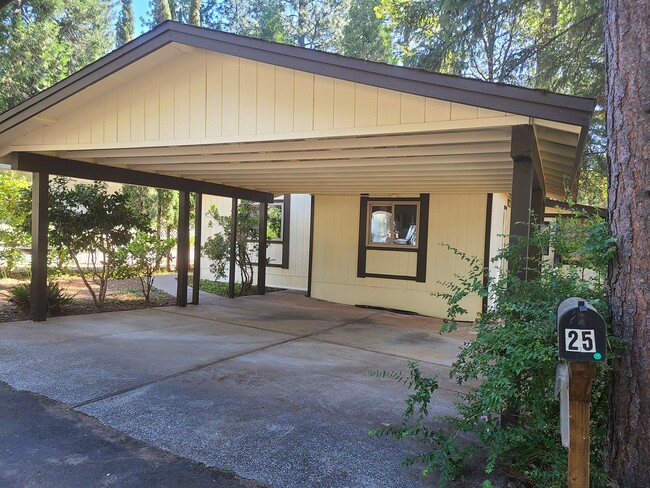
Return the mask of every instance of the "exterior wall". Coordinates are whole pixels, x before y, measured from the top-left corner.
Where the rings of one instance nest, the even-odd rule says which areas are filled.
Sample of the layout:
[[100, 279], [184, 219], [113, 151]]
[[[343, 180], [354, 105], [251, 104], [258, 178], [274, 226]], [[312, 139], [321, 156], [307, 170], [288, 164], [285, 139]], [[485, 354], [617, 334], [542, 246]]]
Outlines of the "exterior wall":
[[[446, 317], [446, 305], [442, 299], [431, 296], [431, 293], [447, 291], [440, 282], [455, 280], [454, 274], [464, 274], [467, 266], [438, 244], [445, 243], [471, 255], [482, 257], [484, 252], [485, 227], [487, 198], [485, 194], [465, 194], [441, 195], [431, 194], [430, 201], [429, 236], [426, 283], [418, 283], [413, 281], [357, 277], [357, 264], [359, 225], [359, 196], [348, 197], [317, 195], [315, 201], [315, 217], [312, 297], [340, 303], [378, 306], [413, 311], [421, 314], [438, 317]], [[404, 266], [413, 267], [411, 253], [395, 252], [383, 252], [376, 255], [369, 253], [368, 265], [380, 270], [388, 270], [399, 275]], [[472, 320], [481, 309], [482, 302], [479, 296], [467, 297], [463, 304], [469, 311], [464, 320]]]
[[[502, 272], [508, 266], [505, 260], [494, 261], [492, 260], [502, 248], [506, 246], [508, 242], [508, 237], [510, 230], [510, 215], [511, 209], [509, 195], [497, 193], [493, 196], [490, 244], [489, 257], [490, 255], [489, 272], [490, 276], [493, 280], [497, 280]], [[494, 303], [492, 296], [488, 298], [488, 306], [492, 306]]]
[[[69, 107], [50, 122], [15, 141], [12, 145], [33, 148], [61, 148], [141, 147], [166, 143], [211, 143], [276, 139], [271, 135], [295, 133], [304, 137], [332, 135], [356, 134], [355, 129], [390, 128], [391, 132], [409, 132], [415, 130], [438, 130], [442, 128], [493, 127], [496, 121], [504, 126], [513, 123], [507, 113], [398, 92], [280, 67], [199, 49], [193, 49], [189, 52], [169, 46], [165, 62], [149, 66], [146, 59], [138, 62], [149, 68], [142, 74], [136, 75], [131, 79], [118, 73], [88, 89], [82, 106]], [[102, 82], [106, 88], [106, 94], [101, 90]]]
[[[308, 267], [309, 257], [310, 199], [309, 195], [296, 194], [291, 196], [290, 223], [290, 243], [289, 268], [285, 269], [274, 267], [267, 267], [266, 278], [266, 286], [292, 289], [307, 290]], [[230, 215], [232, 199], [223, 197], [203, 196], [203, 217], [201, 233], [203, 243], [216, 232], [215, 225], [209, 226], [210, 219], [204, 216], [211, 206], [214, 203], [222, 214]], [[267, 256], [271, 259], [271, 263], [280, 263], [282, 256], [282, 245], [271, 244], [267, 250]], [[214, 275], [209, 270], [209, 260], [201, 256], [201, 276], [205, 279], [215, 279]], [[257, 267], [253, 271], [257, 273]], [[237, 276], [238, 282], [241, 277]]]

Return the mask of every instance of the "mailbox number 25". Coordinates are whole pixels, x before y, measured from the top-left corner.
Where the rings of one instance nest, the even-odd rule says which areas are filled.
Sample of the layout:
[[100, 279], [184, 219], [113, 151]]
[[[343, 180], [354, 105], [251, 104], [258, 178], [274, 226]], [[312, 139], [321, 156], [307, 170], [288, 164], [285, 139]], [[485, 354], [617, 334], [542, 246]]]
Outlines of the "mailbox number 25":
[[574, 352], [583, 352], [587, 353], [595, 351], [595, 330], [573, 329], [565, 329], [565, 347], [567, 351]]

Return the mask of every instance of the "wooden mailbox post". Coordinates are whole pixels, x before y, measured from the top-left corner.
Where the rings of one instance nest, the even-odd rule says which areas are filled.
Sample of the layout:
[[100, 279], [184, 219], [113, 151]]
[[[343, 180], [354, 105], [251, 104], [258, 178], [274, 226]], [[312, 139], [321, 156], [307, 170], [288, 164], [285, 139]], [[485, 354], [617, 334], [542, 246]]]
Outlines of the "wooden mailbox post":
[[563, 301], [558, 308], [557, 322], [559, 358], [568, 362], [569, 370], [569, 436], [568, 487], [573, 488], [589, 488], [589, 478], [590, 466], [589, 451], [590, 436], [589, 429], [591, 388], [596, 372], [596, 363], [604, 363], [606, 359], [606, 331], [605, 322], [592, 305], [582, 298], [572, 297]]

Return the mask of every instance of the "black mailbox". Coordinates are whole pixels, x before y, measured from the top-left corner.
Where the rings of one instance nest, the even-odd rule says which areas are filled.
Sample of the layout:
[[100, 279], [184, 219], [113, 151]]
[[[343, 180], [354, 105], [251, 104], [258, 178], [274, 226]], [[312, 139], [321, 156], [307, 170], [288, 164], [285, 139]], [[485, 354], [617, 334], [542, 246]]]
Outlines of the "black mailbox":
[[560, 359], [572, 361], [606, 362], [607, 337], [605, 323], [602, 317], [589, 302], [582, 298], [576, 297], [570, 297], [561, 302], [558, 308], [557, 319], [558, 346]]

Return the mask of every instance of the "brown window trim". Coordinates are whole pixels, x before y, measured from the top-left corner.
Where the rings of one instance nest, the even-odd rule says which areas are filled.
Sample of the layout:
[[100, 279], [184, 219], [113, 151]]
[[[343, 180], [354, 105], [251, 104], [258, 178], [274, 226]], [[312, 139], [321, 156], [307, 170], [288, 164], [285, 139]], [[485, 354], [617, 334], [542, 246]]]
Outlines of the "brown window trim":
[[[429, 194], [420, 194], [419, 198], [418, 245], [417, 249], [410, 249], [393, 246], [375, 246], [367, 244], [368, 208], [369, 202], [413, 202], [418, 200], [418, 198], [384, 198], [374, 197], [372, 198], [367, 195], [361, 195], [360, 200], [360, 211], [359, 230], [357, 272], [358, 278], [363, 278], [367, 277], [388, 279], [405, 280], [420, 282], [426, 282], [426, 273], [428, 238], [429, 210], [429, 203], [430, 199]], [[366, 270], [367, 250], [379, 250], [389, 252], [417, 252], [417, 264], [415, 276], [392, 275], [369, 273]]]
[[[282, 245], [282, 257], [280, 263], [267, 263], [266, 267], [274, 268], [289, 269], [290, 247], [290, 224], [291, 214], [290, 210], [291, 206], [291, 194], [284, 194], [281, 201], [276, 199], [275, 201], [268, 205], [277, 204], [282, 204], [282, 208], [283, 212], [282, 217], [282, 239], [269, 239], [268, 242], [271, 245]], [[258, 263], [251, 263], [256, 267]]]

